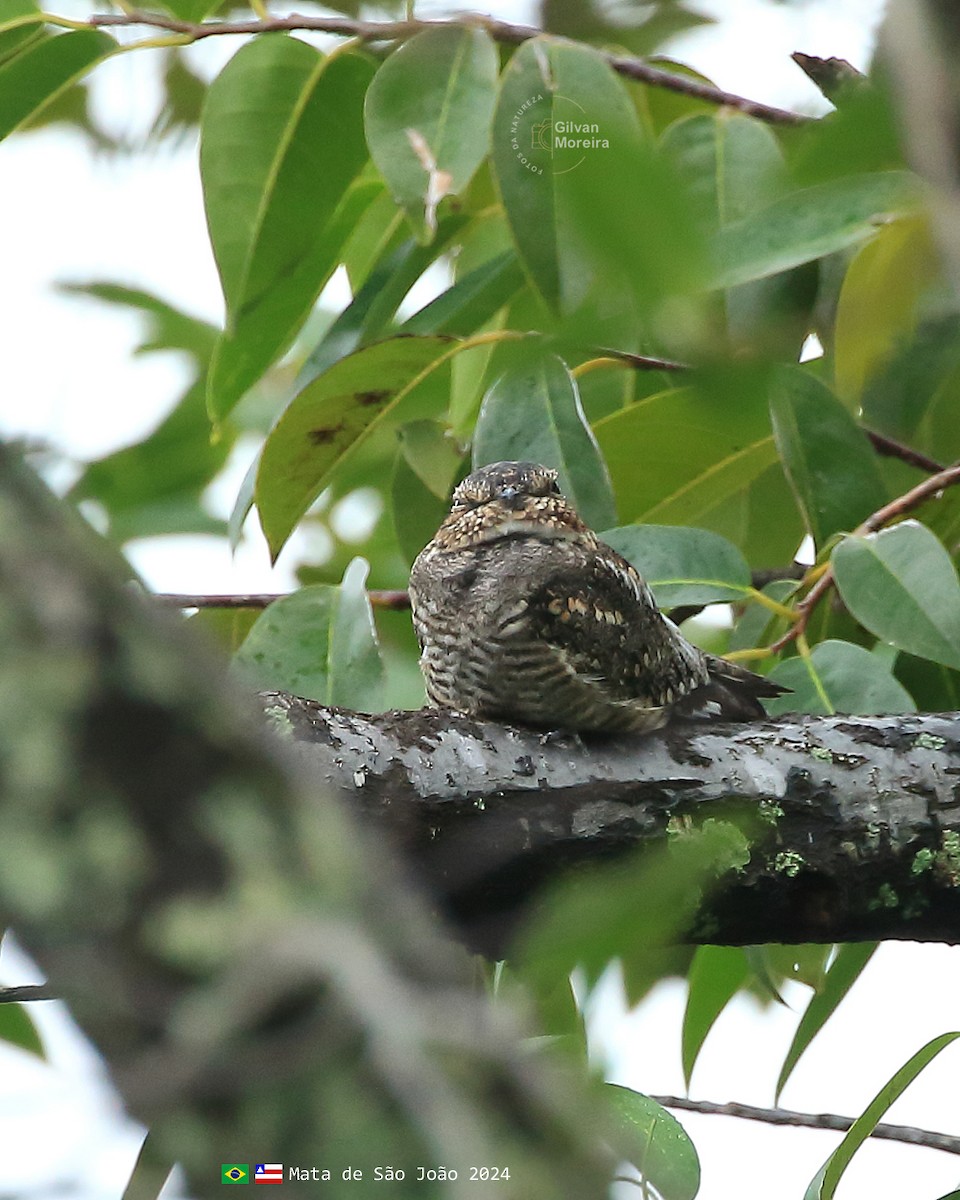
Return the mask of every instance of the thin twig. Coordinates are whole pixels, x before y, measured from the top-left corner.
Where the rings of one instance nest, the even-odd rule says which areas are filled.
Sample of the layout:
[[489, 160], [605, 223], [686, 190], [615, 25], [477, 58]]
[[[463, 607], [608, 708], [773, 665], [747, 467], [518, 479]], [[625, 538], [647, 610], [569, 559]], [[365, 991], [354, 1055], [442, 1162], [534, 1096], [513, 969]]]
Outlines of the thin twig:
[[772, 582], [787, 581], [799, 581], [803, 579], [807, 569], [803, 564], [794, 562], [786, 566], [760, 569], [751, 572], [751, 586], [760, 592]]
[[[483, 27], [497, 42], [518, 45], [543, 33], [541, 29], [475, 16], [466, 16], [456, 21], [418, 20], [383, 22], [294, 14], [257, 20], [190, 22], [161, 13], [132, 10], [125, 13], [93, 15], [88, 22], [91, 27], [145, 26], [167, 30], [194, 40], [229, 34], [256, 34], [275, 31], [308, 30], [355, 38], [365, 41], [392, 41], [405, 39], [425, 30], [457, 24]], [[626, 77], [734, 109], [770, 123], [789, 125], [806, 125], [811, 119], [801, 114], [758, 102], [652, 65], [641, 58], [605, 53], [604, 58], [613, 70]]]
[[929, 472], [940, 472], [944, 470], [944, 465], [928, 456], [884, 435], [864, 427], [864, 432], [879, 455], [898, 458], [908, 464]]
[[[956, 464], [933, 475], [876, 511], [857, 527], [850, 536], [861, 537], [877, 531], [893, 520], [905, 515], [939, 492], [960, 482], [960, 464]], [[769, 653], [775, 653], [804, 634], [812, 612], [821, 599], [834, 586], [834, 574], [831, 562], [824, 570], [803, 600], [798, 603], [795, 610], [797, 617], [795, 624], [779, 639], [769, 647]]]
[[601, 351], [603, 355], [641, 370], [687, 371], [691, 369], [689, 365], [678, 361], [653, 356], [637, 354], [631, 352], [615, 349], [605, 348]]
[[59, 998], [45, 985], [25, 985], [13, 987], [0, 988], [0, 1003], [18, 1003], [30, 1001], [51, 1000]]
[[[705, 1114], [730, 1116], [772, 1124], [845, 1132], [853, 1125], [855, 1119], [835, 1114], [809, 1114], [779, 1108], [769, 1109], [734, 1102], [723, 1104], [707, 1101], [692, 1100], [682, 1097], [654, 1095], [652, 1099], [664, 1107]], [[960, 1154], [960, 1138], [914, 1127], [882, 1123], [875, 1126], [869, 1136], [882, 1140], [895, 1141], [938, 1150], [953, 1154]]]
[[[690, 364], [673, 360], [638, 354], [611, 348], [603, 348], [593, 360], [583, 364], [573, 372], [576, 376], [586, 367], [623, 364], [639, 370], [656, 370], [685, 372], [693, 369]], [[932, 473], [944, 470], [944, 465], [919, 451], [874, 430], [861, 426], [862, 431], [870, 441], [876, 452], [882, 456], [898, 458], [907, 464]]]
[[[247, 608], [262, 609], [292, 593], [214, 594], [184, 594], [162, 593], [153, 597], [161, 603], [183, 609], [193, 608], [198, 609], [216, 608], [235, 609]], [[372, 607], [389, 610], [404, 610], [410, 608], [409, 593], [405, 590], [374, 590], [367, 592]]]
[[[153, 598], [163, 604], [182, 609], [206, 609], [210, 608], [233, 609], [262, 609], [292, 593], [210, 594], [156, 593]], [[367, 592], [372, 608], [401, 611], [410, 608], [409, 594], [405, 589], [387, 590], [373, 589]], [[773, 580], [801, 579], [806, 569], [797, 563], [784, 567], [778, 567], [755, 571], [752, 576], [752, 586], [759, 590]]]

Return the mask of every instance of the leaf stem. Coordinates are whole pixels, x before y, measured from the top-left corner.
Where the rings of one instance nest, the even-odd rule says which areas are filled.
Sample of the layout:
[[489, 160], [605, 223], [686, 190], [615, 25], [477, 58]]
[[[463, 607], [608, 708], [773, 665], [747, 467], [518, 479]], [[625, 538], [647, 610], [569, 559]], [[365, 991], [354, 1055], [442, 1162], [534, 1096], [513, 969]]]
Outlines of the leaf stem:
[[[71, 30], [82, 30], [90, 28], [93, 23], [92, 20], [88, 21], [79, 21], [58, 15], [44, 12], [42, 18], [44, 23], [58, 27]], [[7, 29], [17, 27], [16, 25], [32, 23], [28, 21], [14, 23], [4, 27]]]
[[757, 603], [766, 608], [771, 612], [791, 622], [795, 619], [795, 610], [767, 595], [761, 591], [751, 586], [746, 591], [746, 595], [749, 600]]

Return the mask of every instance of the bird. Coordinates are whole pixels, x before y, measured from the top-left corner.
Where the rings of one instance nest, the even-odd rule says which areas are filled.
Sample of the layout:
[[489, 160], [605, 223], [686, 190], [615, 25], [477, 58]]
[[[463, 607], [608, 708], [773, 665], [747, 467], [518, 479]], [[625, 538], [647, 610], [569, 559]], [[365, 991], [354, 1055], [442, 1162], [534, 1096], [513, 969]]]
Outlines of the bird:
[[532, 462], [503, 461], [475, 469], [454, 489], [450, 511], [411, 568], [409, 592], [428, 699], [432, 705], [476, 717], [548, 731], [597, 734], [646, 733], [662, 727], [673, 717], [715, 717], [744, 722], [766, 716], [759, 698], [777, 696], [790, 689], [693, 646], [658, 608], [650, 588], [632, 564], [599, 539], [560, 492], [557, 470]]

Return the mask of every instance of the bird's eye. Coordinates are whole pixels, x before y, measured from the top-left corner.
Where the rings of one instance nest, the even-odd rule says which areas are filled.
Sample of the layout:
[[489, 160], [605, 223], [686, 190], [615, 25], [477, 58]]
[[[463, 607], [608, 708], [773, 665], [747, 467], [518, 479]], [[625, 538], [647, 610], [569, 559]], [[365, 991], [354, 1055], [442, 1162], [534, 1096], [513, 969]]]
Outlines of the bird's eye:
[[552, 479], [549, 486], [549, 491], [553, 494], [560, 494], [561, 491], [557, 479]]

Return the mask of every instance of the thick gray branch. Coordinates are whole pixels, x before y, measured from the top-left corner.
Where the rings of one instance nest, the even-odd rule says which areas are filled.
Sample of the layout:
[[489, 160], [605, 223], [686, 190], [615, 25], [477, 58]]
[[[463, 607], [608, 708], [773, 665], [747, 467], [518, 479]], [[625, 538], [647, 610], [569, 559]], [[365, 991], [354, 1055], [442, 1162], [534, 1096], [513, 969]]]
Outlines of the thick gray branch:
[[284, 728], [312, 778], [349, 794], [368, 822], [387, 828], [474, 943], [500, 953], [519, 913], [541, 885], [571, 866], [663, 842], [687, 824], [710, 816], [746, 820], [754, 849], [748, 866], [727, 878], [689, 934], [695, 940], [739, 944], [896, 938], [960, 942], [960, 714], [782, 719], [754, 725], [683, 724], [652, 736], [584, 741], [571, 736], [545, 736], [430, 710], [366, 717], [277, 693], [264, 697], [268, 713]]

